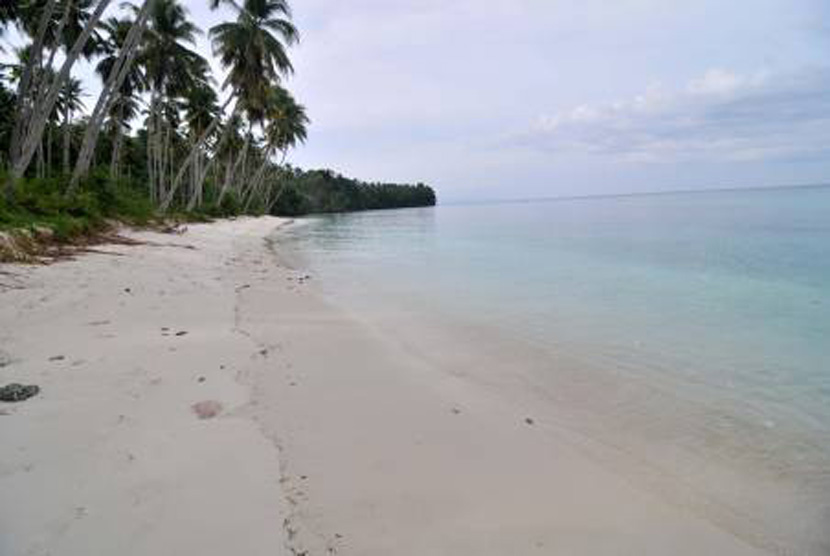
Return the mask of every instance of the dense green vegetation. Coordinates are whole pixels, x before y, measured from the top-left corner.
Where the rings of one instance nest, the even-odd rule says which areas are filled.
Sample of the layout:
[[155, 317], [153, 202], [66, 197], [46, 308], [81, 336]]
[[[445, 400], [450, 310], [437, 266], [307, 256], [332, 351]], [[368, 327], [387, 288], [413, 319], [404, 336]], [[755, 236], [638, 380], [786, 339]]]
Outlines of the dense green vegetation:
[[368, 183], [342, 176], [328, 170], [303, 171], [298, 169], [286, 168], [279, 179], [284, 189], [271, 210], [273, 214], [290, 216], [312, 213], [339, 212], [425, 206], [435, 205], [436, 201], [434, 191], [424, 184], [410, 185], [379, 183]]
[[[310, 120], [305, 109], [283, 85], [293, 69], [287, 50], [300, 39], [287, 0], [202, 0], [228, 17], [206, 32], [225, 75], [213, 76], [207, 59], [195, 49], [195, 37], [201, 33], [179, 0], [147, 0], [121, 5], [111, 0], [7, 0], [0, 4], [0, 43], [5, 61], [0, 67], [0, 228], [45, 225], [62, 238], [96, 229], [112, 218], [142, 224], [159, 217], [199, 218], [243, 214], [298, 214], [434, 205], [435, 193], [425, 185], [370, 184], [343, 177], [329, 170], [301, 171], [284, 163], [291, 150], [305, 141]], [[95, 98], [87, 92], [91, 87], [76, 76], [76, 62], [84, 58], [94, 66], [101, 91]], [[24, 40], [23, 44], [7, 42], [12, 26]]]

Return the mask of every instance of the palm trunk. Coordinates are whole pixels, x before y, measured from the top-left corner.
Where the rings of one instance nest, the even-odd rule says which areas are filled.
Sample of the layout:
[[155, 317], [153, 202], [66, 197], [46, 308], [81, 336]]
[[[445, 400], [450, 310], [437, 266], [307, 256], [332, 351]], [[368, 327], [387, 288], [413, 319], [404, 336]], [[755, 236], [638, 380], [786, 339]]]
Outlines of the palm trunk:
[[260, 187], [261, 183], [264, 179], [265, 171], [269, 162], [269, 157], [271, 153], [271, 149], [269, 147], [264, 154], [263, 162], [254, 175], [248, 191], [248, 196], [245, 205], [244, 210], [246, 213], [252, 201]]
[[37, 178], [43, 179], [45, 174], [44, 163], [44, 151], [43, 144], [42, 142], [38, 145], [37, 154]]
[[67, 81], [73, 66], [94, 29], [95, 29], [111, 0], [100, 0], [95, 10], [87, 22], [82, 32], [68, 52], [60, 70], [51, 82], [43, 99], [33, 106], [27, 129], [22, 141], [20, 150], [15, 157], [10, 174], [11, 179], [15, 181], [23, 176], [42, 137], [46, 122], [53, 109], [61, 89]]
[[[47, 30], [55, 8], [57, 0], [48, 0], [40, 19], [36, 36], [30, 49], [30, 57], [23, 70], [18, 86], [15, 107], [15, 119], [10, 140], [9, 159], [9, 168], [13, 167], [21, 154], [21, 142], [25, 135], [25, 130], [28, 126], [32, 108], [30, 104], [30, 90], [35, 72], [40, 69], [40, 63]], [[4, 189], [4, 193], [8, 201], [13, 198], [16, 179], [13, 172], [9, 172]]]
[[63, 139], [63, 171], [64, 175], [69, 175], [71, 140], [71, 114], [68, 105], [64, 110]]
[[53, 135], [54, 125], [50, 124], [47, 128], [47, 175], [51, 177], [53, 166]]
[[114, 136], [114, 142], [110, 168], [110, 175], [112, 180], [116, 180], [120, 179], [120, 162], [123, 139], [122, 126], [121, 122], [123, 117], [123, 108], [119, 107], [118, 119], [115, 123]]
[[141, 10], [127, 35], [121, 51], [99, 96], [90, 118], [79, 153], [77, 164], [70, 182], [70, 190], [74, 187], [80, 178], [88, 172], [89, 168], [103, 123], [113, 104], [119, 99], [121, 89], [132, 65], [154, 0], [145, 0]]
[[155, 203], [156, 199], [154, 186], [155, 178], [153, 170], [152, 155], [152, 134], [153, 132], [152, 115], [148, 119], [146, 138], [146, 156], [148, 175], [149, 194], [151, 202]]
[[[191, 159], [196, 156], [199, 151], [221, 121], [221, 116], [229, 104], [233, 100], [233, 96], [230, 96], [222, 107], [219, 114], [202, 134], [191, 150], [173, 181], [171, 189], [171, 196], [175, 193], [179, 186]], [[227, 122], [231, 122], [237, 116], [241, 107], [237, 104]], [[173, 199], [166, 199], [162, 206], [162, 210], [166, 210]], [[227, 135], [227, 129], [220, 140], [220, 144], [223, 138]]]

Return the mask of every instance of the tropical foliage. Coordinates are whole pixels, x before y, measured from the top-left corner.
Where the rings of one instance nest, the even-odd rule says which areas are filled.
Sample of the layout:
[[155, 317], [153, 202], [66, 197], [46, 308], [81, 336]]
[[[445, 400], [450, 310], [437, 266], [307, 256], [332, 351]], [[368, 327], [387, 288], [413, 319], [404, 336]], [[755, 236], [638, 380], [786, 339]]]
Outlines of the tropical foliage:
[[[293, 68], [288, 51], [300, 38], [287, 0], [199, 0], [227, 15], [227, 19], [207, 30], [197, 28], [181, 0], [141, 0], [134, 4], [117, 4], [109, 0], [4, 0], [0, 6], [0, 40], [6, 62], [0, 66], [0, 176], [3, 190], [0, 225], [12, 223], [22, 214], [39, 215], [44, 219], [117, 217], [121, 212], [135, 219], [173, 211], [218, 214], [274, 212], [296, 214], [314, 211], [355, 210], [435, 203], [433, 191], [425, 186], [369, 185], [327, 171], [302, 172], [285, 164], [290, 151], [306, 140], [310, 121], [306, 109], [285, 86]], [[206, 33], [223, 76], [212, 75], [210, 62], [196, 48], [197, 38]], [[98, 85], [80, 80], [76, 66], [79, 59], [87, 59], [95, 69]], [[10, 44], [13, 27], [26, 44]]]

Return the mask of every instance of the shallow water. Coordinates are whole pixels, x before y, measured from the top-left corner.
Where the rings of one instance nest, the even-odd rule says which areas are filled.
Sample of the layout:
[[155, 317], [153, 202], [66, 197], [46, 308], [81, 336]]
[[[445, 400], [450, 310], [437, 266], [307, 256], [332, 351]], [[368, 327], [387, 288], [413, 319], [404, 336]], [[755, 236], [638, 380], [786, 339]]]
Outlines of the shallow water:
[[[723, 522], [778, 548], [827, 554], [830, 507], [830, 188], [787, 189], [646, 195], [455, 206], [315, 217], [280, 238], [284, 245], [298, 250], [334, 301], [380, 320], [396, 315], [399, 333], [406, 334], [406, 322], [442, 321], [487, 327], [504, 339], [533, 350], [533, 360], [508, 354], [562, 412], [563, 424], [682, 478], [715, 507]], [[479, 349], [459, 333], [457, 349]], [[752, 509], [758, 505], [778, 506], [775, 510]]]

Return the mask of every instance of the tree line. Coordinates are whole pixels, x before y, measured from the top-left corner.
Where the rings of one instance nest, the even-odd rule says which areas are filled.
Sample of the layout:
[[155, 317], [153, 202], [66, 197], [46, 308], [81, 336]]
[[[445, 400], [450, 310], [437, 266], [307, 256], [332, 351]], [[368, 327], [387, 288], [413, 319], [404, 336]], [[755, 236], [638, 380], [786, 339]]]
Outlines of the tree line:
[[[19, 208], [34, 213], [112, 213], [119, 205], [157, 214], [186, 211], [213, 214], [350, 210], [434, 203], [434, 194], [424, 186], [369, 185], [325, 171], [302, 172], [284, 164], [289, 152], [306, 140], [310, 121], [305, 108], [284, 85], [294, 70], [287, 51], [301, 38], [287, 0], [205, 0], [210, 9], [226, 8], [232, 16], [206, 31], [213, 54], [225, 72], [220, 84], [206, 59], [195, 48], [197, 37], [204, 32], [193, 23], [180, 0], [148, 0], [114, 7], [111, 0], [4, 0], [0, 5], [0, 44], [13, 61], [0, 65], [0, 163], [3, 193], [0, 220]], [[93, 99], [75, 73], [80, 59], [90, 61], [100, 82], [100, 93]], [[14, 27], [25, 43], [14, 46], [2, 39]]]
[[384, 183], [369, 183], [340, 175], [330, 170], [314, 170], [308, 171], [287, 167], [282, 170], [280, 180], [283, 192], [270, 211], [274, 214], [293, 216], [314, 213], [340, 212], [397, 208], [432, 206], [436, 204], [436, 197], [433, 189], [421, 183], [415, 185]]

